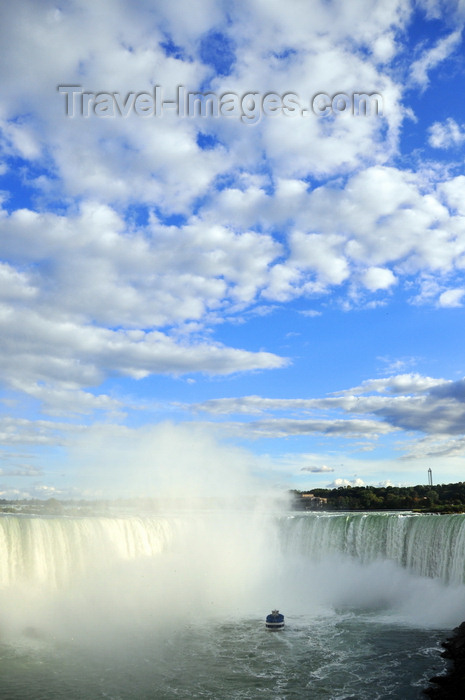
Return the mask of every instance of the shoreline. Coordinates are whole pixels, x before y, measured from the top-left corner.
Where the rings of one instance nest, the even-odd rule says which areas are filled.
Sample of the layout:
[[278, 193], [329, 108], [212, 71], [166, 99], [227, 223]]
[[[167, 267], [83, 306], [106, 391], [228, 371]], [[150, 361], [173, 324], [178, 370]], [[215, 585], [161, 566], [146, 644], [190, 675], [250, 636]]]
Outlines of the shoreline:
[[424, 695], [432, 700], [456, 700], [461, 697], [465, 697], [465, 622], [462, 622], [459, 626], [453, 629], [452, 636], [448, 637], [442, 644], [444, 650], [440, 655], [450, 662], [446, 673], [433, 677], [429, 679], [430, 686], [423, 691]]

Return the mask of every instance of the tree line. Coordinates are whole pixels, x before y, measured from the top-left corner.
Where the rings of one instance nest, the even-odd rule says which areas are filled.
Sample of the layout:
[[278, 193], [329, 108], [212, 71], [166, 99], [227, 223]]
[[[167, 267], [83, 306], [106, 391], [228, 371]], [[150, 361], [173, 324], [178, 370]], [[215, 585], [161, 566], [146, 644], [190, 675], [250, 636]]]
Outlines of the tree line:
[[301, 491], [295, 490], [291, 492], [296, 508], [308, 510], [322, 509], [327, 510], [412, 510], [422, 512], [465, 512], [465, 481], [451, 484], [421, 485], [404, 487], [388, 486], [384, 487], [366, 486], [348, 486], [330, 489], [318, 488], [307, 491]]

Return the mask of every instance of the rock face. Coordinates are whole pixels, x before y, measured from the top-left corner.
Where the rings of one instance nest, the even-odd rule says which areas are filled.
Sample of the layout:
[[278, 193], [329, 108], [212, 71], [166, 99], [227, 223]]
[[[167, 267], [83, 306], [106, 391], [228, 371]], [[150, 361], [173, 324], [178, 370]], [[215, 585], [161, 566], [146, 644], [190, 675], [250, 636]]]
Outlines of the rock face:
[[424, 694], [433, 700], [458, 700], [465, 697], [465, 621], [461, 625], [453, 630], [453, 636], [445, 641], [442, 645], [445, 650], [442, 654], [443, 657], [451, 661], [450, 667], [445, 675], [436, 676], [431, 678], [430, 683], [434, 685], [425, 690]]

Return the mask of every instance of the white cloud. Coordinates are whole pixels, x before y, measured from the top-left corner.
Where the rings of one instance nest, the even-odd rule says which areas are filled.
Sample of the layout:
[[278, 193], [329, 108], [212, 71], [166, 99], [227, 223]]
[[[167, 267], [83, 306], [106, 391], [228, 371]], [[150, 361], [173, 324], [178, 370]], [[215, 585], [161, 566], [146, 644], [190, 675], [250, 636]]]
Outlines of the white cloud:
[[284, 366], [287, 360], [266, 352], [252, 352], [226, 347], [218, 343], [199, 342], [181, 343], [158, 331], [147, 332], [104, 329], [51, 317], [47, 318], [27, 311], [17, 311], [13, 314], [10, 309], [0, 310], [0, 328], [5, 340], [1, 348], [3, 380], [8, 383], [9, 377], [23, 377], [29, 381], [39, 380], [65, 382], [74, 382], [76, 386], [91, 385], [99, 382], [110, 372], [137, 378], [144, 377], [151, 373], [169, 373], [177, 375], [193, 372], [204, 372], [212, 375]]
[[462, 299], [465, 293], [465, 289], [451, 289], [444, 292], [440, 295], [438, 302], [438, 306], [447, 308], [460, 307], [462, 306]]
[[[360, 284], [366, 291], [387, 291], [407, 278], [415, 278], [422, 289], [416, 300], [422, 303], [434, 303], [438, 295], [453, 284], [453, 275], [465, 265], [465, 228], [461, 208], [463, 186], [460, 177], [437, 185], [422, 173], [403, 172], [394, 168], [376, 166], [363, 171], [349, 179], [343, 188], [331, 183], [310, 191], [298, 186], [295, 180], [289, 181], [289, 188], [282, 178], [272, 197], [262, 189], [260, 196], [254, 184], [253, 194], [247, 189], [223, 190], [213, 205], [209, 205], [203, 214], [205, 224], [218, 217], [236, 227], [252, 227], [258, 224], [263, 231], [274, 231], [277, 225], [287, 231], [289, 257], [270, 266], [266, 286], [262, 293], [265, 298], [282, 301], [303, 295], [320, 295], [348, 280], [357, 288]], [[429, 278], [436, 286], [430, 295], [427, 288]], [[370, 303], [363, 295], [360, 303]], [[228, 199], [234, 191], [234, 199]]]
[[380, 374], [399, 375], [410, 367], [414, 367], [418, 363], [418, 358], [413, 356], [399, 357], [381, 356], [377, 358], [384, 364], [384, 370], [380, 371]]
[[314, 398], [268, 398], [257, 396], [211, 399], [199, 404], [194, 404], [190, 407], [196, 411], [205, 411], [212, 414], [259, 414], [267, 412], [310, 412], [324, 408], [343, 408], [347, 410], [364, 413], [382, 405], [383, 399], [372, 394], [391, 396], [396, 395], [411, 395], [426, 394], [440, 387], [449, 387], [451, 383], [443, 380], [423, 376], [419, 374], [409, 373], [380, 379], [366, 380], [360, 386], [333, 393], [330, 397]]
[[[194, 404], [191, 408], [196, 411], [206, 411], [213, 414], [270, 414], [284, 412], [287, 417], [269, 417], [246, 423], [237, 423], [237, 431], [245, 435], [257, 435], [269, 437], [279, 437], [320, 433], [329, 437], [363, 437], [371, 440], [394, 431], [402, 430], [443, 440], [448, 436], [457, 436], [465, 431], [465, 379], [455, 382], [427, 377], [417, 374], [405, 374], [381, 379], [367, 380], [362, 385], [326, 397], [307, 399], [272, 399], [255, 396], [210, 400], [200, 404]], [[312, 419], [300, 416], [312, 412]], [[296, 418], [289, 418], [291, 412]]]
[[0, 133], [2, 136], [4, 152], [10, 155], [19, 156], [28, 160], [36, 160], [41, 154], [41, 148], [35, 135], [30, 126], [25, 126], [20, 123], [11, 123], [0, 120]]
[[365, 486], [365, 482], [361, 479], [357, 478], [350, 480], [343, 478], [336, 478], [332, 483], [328, 485], [328, 488], [335, 488], [351, 486], [355, 487], [360, 486]]
[[363, 437], [376, 440], [379, 436], [394, 432], [396, 428], [384, 421], [372, 420], [364, 420], [356, 418], [340, 419], [314, 419], [270, 418], [272, 419], [258, 421], [237, 425], [234, 432], [243, 436], [253, 437], [281, 438], [291, 436], [319, 434], [334, 437], [346, 437], [350, 438]]
[[455, 146], [460, 146], [465, 140], [465, 131], [462, 126], [459, 126], [454, 119], [449, 118], [444, 122], [435, 122], [429, 129], [430, 136], [428, 140], [430, 145], [435, 148], [444, 148], [446, 149]]
[[290, 237], [291, 254], [290, 263], [300, 269], [309, 269], [315, 272], [320, 280], [325, 284], [341, 284], [349, 275], [349, 267], [341, 249], [346, 240], [342, 237], [334, 234], [306, 234], [296, 231]]
[[[108, 202], [138, 201], [159, 206], [166, 211], [186, 212], [195, 198], [204, 195], [217, 176], [233, 168], [252, 169], [263, 151], [276, 171], [288, 177], [335, 172], [343, 162], [348, 170], [364, 163], [384, 162], [395, 146], [402, 113], [396, 107], [402, 93], [385, 70], [379, 69], [379, 61], [395, 50], [393, 30], [404, 26], [409, 12], [402, 1], [383, 11], [371, 3], [354, 6], [350, 11], [339, 3], [337, 8], [316, 1], [311, 13], [301, 8], [283, 13], [281, 6], [254, 2], [226, 11], [220, 4], [204, 0], [194, 13], [190, 7], [175, 13], [166, 5], [151, 7], [122, 2], [117, 7], [105, 5], [97, 9], [86, 3], [56, 9], [52, 2], [36, 3], [20, 0], [22, 22], [17, 22], [17, 12], [3, 12], [1, 39], [6, 67], [2, 92], [4, 121], [24, 158], [35, 158], [44, 148], [61, 180], [43, 178], [40, 183], [67, 195], [98, 198]], [[64, 96], [56, 91], [57, 85], [76, 84], [89, 91], [127, 92], [148, 90], [161, 82], [167, 99], [178, 84], [195, 91], [207, 83], [212, 69], [202, 63], [199, 51], [202, 37], [228, 19], [228, 35], [236, 48], [236, 63], [232, 74], [211, 83], [218, 92], [235, 91], [239, 96], [251, 91], [284, 93], [295, 92], [306, 106], [321, 86], [329, 95], [340, 91], [382, 93], [388, 107], [383, 118], [343, 118], [330, 121], [317, 118], [267, 118], [259, 130], [226, 118], [211, 121], [174, 118], [167, 113], [160, 119], [67, 119], [64, 115]], [[204, 152], [195, 144], [198, 129], [215, 134], [226, 144]], [[167, 55], [162, 45], [169, 39], [180, 48], [176, 55]], [[108, 12], [107, 22], [97, 21]], [[291, 50], [291, 59], [281, 57]], [[18, 114], [28, 116], [18, 123]], [[365, 52], [353, 51], [355, 45]], [[255, 27], [261, 26], [258, 38]]]
[[320, 466], [313, 466], [301, 467], [300, 471], [312, 473], [317, 473], [334, 472], [334, 468], [326, 466], [327, 465], [324, 465]]
[[29, 276], [25, 273], [18, 271], [9, 264], [0, 262], [0, 302], [11, 300], [31, 300], [37, 293], [37, 288], [32, 284]]
[[[229, 295], [234, 303], [250, 303], [268, 279], [268, 269], [282, 248], [269, 236], [247, 231], [237, 233], [224, 226], [203, 224], [195, 219], [183, 228], [161, 226], [157, 220], [152, 220], [146, 229], [133, 230], [109, 207], [86, 202], [78, 214], [67, 217], [21, 210], [3, 218], [0, 252], [20, 265], [34, 264], [41, 289], [40, 300], [45, 304], [54, 302], [57, 294], [63, 312], [87, 316], [101, 323], [133, 326], [159, 326], [203, 317], [206, 312], [227, 306]], [[53, 253], [53, 264], [48, 260]]]
[[420, 58], [412, 64], [410, 72], [411, 78], [413, 82], [424, 87], [428, 86], [429, 80], [428, 72], [435, 68], [439, 64], [447, 58], [456, 48], [461, 40], [462, 32], [462, 27], [452, 32], [448, 35], [438, 40], [435, 46], [426, 50]]
[[[110, 372], [136, 377], [156, 372], [179, 374], [193, 371], [217, 374], [285, 366], [285, 360], [267, 352], [254, 353], [213, 342], [205, 335], [197, 336], [203, 326], [183, 334], [158, 331], [157, 327], [179, 326], [190, 320], [204, 321], [206, 316], [250, 304], [266, 281], [269, 267], [281, 248], [270, 236], [249, 232], [236, 233], [223, 226], [203, 227], [195, 220], [183, 229], [163, 226], [153, 219], [146, 229], [134, 230], [110, 207], [86, 202], [77, 213], [67, 216], [21, 209], [1, 218], [0, 254], [12, 262], [0, 264], [0, 324], [5, 341], [0, 352], [3, 358], [2, 373], [5, 381], [16, 377], [16, 386], [34, 386], [38, 380], [46, 382], [75, 382], [75, 388], [97, 384]], [[41, 390], [42, 397], [54, 395], [57, 406], [62, 402], [58, 394], [68, 388]], [[76, 396], [76, 408], [92, 401], [99, 408], [95, 397]], [[28, 389], [38, 397], [37, 389]]]
[[66, 424], [60, 424], [55, 422], [42, 420], [30, 420], [22, 418], [8, 417], [0, 417], [0, 442], [4, 445], [55, 445], [59, 443], [64, 429], [71, 431], [75, 428]]
[[18, 379], [14, 379], [9, 383], [15, 391], [19, 391], [41, 402], [43, 412], [55, 415], [72, 416], [76, 414], [89, 414], [95, 411], [102, 411], [115, 414], [119, 412], [123, 406], [123, 402], [104, 394], [94, 394], [80, 390], [75, 384], [64, 382], [59, 386], [40, 384], [29, 384]]
[[[412, 10], [400, 0], [383, 9], [371, 3], [332, 6], [316, 2], [312, 14], [297, 8], [284, 14], [280, 5], [255, 2], [232, 11], [228, 34], [236, 47], [236, 62], [232, 75], [215, 79], [212, 88], [243, 92], [275, 90], [279, 95], [294, 89], [305, 100], [311, 96], [313, 75], [327, 91], [376, 90], [391, 104], [384, 118], [263, 118], [258, 128], [228, 120], [182, 119], [167, 115], [159, 119], [67, 119], [57, 84], [78, 83], [91, 90], [130, 91], [162, 82], [165, 92], [180, 83], [195, 90], [211, 73], [198, 54], [199, 39], [225, 17], [218, 3], [205, 2], [197, 15], [186, 9], [192, 27], [165, 6], [150, 13], [145, 5], [136, 8], [120, 2], [101, 32], [95, 32], [95, 7], [56, 9], [52, 3], [37, 4], [22, 0], [24, 22], [17, 24], [14, 12], [5, 13], [2, 32], [9, 72], [3, 94], [3, 123], [7, 132], [37, 145], [22, 149], [23, 158], [36, 158], [44, 147], [51, 166], [34, 182], [46, 197], [69, 195], [83, 199], [80, 215], [14, 214], [5, 223], [9, 253], [27, 250], [44, 256], [49, 246], [57, 247], [49, 287], [71, 314], [90, 314], [100, 323], [150, 327], [223, 313], [226, 304], [249, 305], [259, 297], [282, 302], [298, 296], [320, 294], [349, 280], [360, 281], [369, 292], [388, 290], [396, 280], [428, 268], [441, 272], [453, 269], [465, 254], [463, 223], [453, 218], [429, 186], [423, 191], [422, 177], [381, 165], [395, 146], [403, 111], [396, 108], [402, 92], [378, 62], [396, 50], [395, 28], [403, 29]], [[187, 224], [165, 228], [154, 215], [145, 230], [128, 230], [123, 206], [133, 201], [163, 213], [184, 213]], [[343, 186], [324, 185], [311, 192], [302, 177], [340, 172], [360, 171]], [[219, 137], [221, 143], [211, 150], [201, 150], [196, 142], [198, 128]], [[169, 56], [161, 46], [168, 36], [179, 48], [179, 54]], [[227, 174], [232, 184], [215, 193], [214, 178]], [[27, 45], [28, 78], [17, 80], [26, 59], [18, 47]], [[431, 65], [445, 52], [445, 47], [424, 57], [422, 65]], [[264, 155], [272, 173], [257, 175], [256, 166]], [[286, 230], [285, 247], [277, 240], [276, 227], [283, 224]], [[205, 198], [195, 216], [188, 217], [195, 198]], [[42, 51], [44, 43], [60, 52], [60, 64], [51, 58], [57, 51]], [[261, 27], [260, 38], [249, 39], [257, 21]], [[277, 185], [273, 195], [266, 190], [272, 180]], [[85, 42], [72, 41], [77, 36], [87, 37]], [[125, 26], [124, 40], [118, 31]]]
[[334, 395], [352, 395], [367, 394], [373, 392], [382, 393], [387, 392], [395, 394], [402, 394], [407, 393], [412, 394], [425, 392], [443, 383], [444, 380], [430, 377], [426, 377], [417, 373], [406, 373], [390, 376], [386, 378], [365, 380], [360, 386], [339, 392]]
[[387, 289], [397, 282], [395, 276], [390, 269], [388, 269], [377, 267], [370, 267], [362, 276], [363, 283], [366, 288], [371, 291], [383, 290]]

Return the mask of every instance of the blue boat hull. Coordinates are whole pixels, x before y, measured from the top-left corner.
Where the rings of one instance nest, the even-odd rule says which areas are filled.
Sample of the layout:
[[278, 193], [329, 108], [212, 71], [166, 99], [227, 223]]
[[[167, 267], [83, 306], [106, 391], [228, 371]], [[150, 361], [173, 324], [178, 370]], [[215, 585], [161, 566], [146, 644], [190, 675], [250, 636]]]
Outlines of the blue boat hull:
[[284, 628], [284, 622], [280, 622], [272, 623], [266, 622], [266, 628], [269, 629], [274, 630], [278, 630]]
[[267, 615], [266, 620], [266, 628], [272, 630], [278, 630], [284, 628], [284, 615], [280, 614], [279, 611], [275, 610], [271, 614]]

